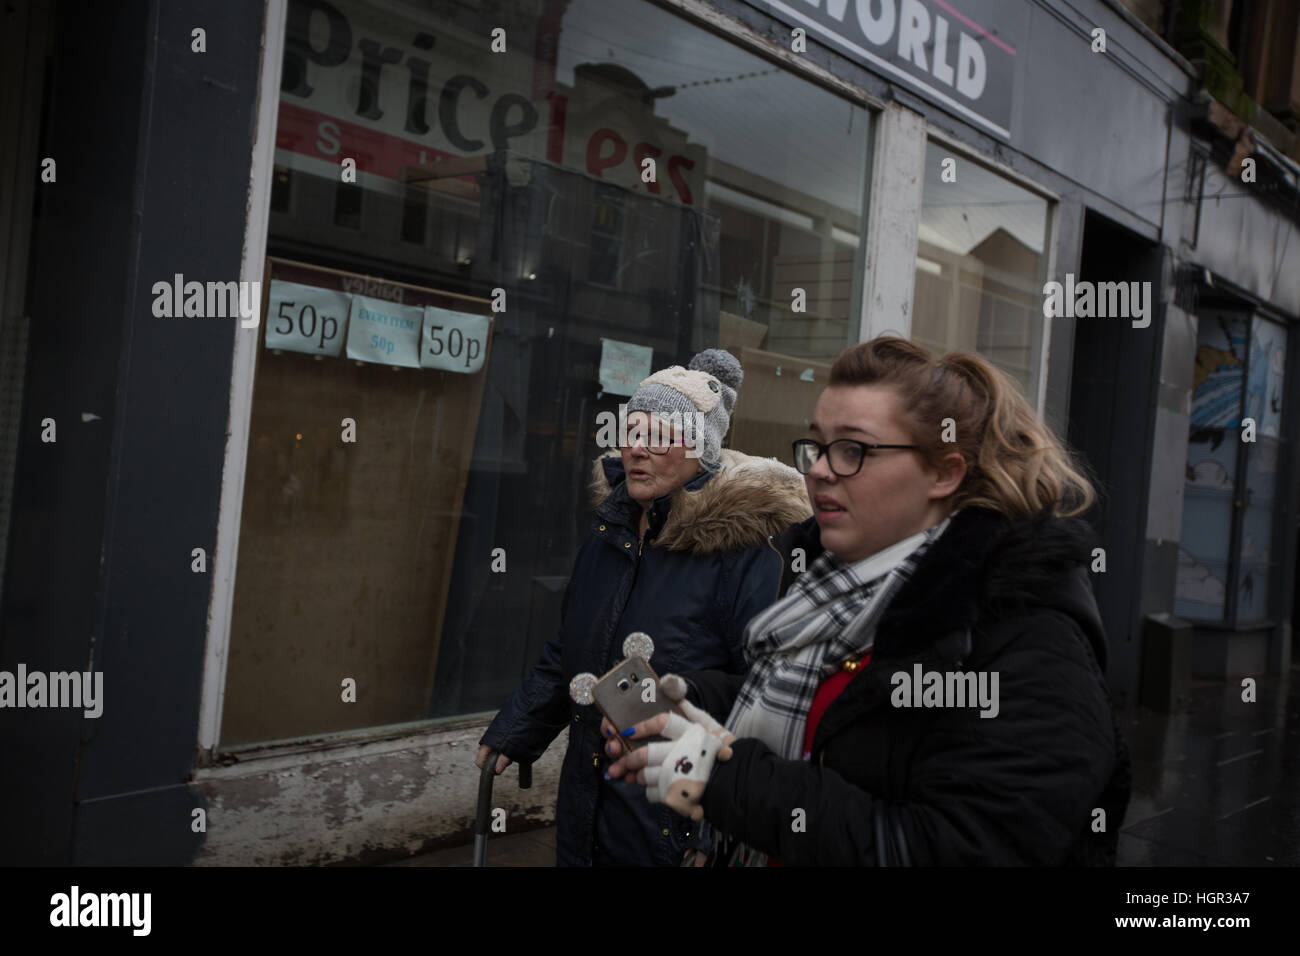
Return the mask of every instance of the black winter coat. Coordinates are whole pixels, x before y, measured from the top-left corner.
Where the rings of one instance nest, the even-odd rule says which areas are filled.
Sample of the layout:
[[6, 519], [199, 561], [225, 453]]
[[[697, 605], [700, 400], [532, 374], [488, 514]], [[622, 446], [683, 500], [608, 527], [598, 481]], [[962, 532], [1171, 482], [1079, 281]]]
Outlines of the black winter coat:
[[[707, 822], [786, 865], [1113, 865], [1116, 842], [1130, 793], [1129, 756], [1114, 719], [1104, 678], [1107, 644], [1087, 573], [1092, 534], [1084, 522], [1038, 514], [1011, 521], [987, 509], [967, 508], [957, 513], [882, 614], [869, 663], [830, 704], [817, 727], [809, 763], [781, 759], [756, 738], [737, 741], [730, 761], [717, 763], [702, 801]], [[981, 718], [979, 709], [894, 707], [892, 674], [913, 674], [918, 661], [925, 671], [982, 671], [999, 673], [999, 713]], [[691, 699], [725, 722], [744, 677], [690, 672]], [[816, 521], [810, 518], [774, 539], [784, 558], [781, 594], [789, 587], [792, 549], [803, 547], [809, 564], [822, 551]], [[795, 832], [796, 809], [803, 809], [804, 832]]]
[[545, 646], [539, 663], [498, 714], [480, 741], [519, 761], [536, 761], [565, 726], [570, 730], [556, 808], [558, 865], [680, 865], [686, 848], [708, 843], [700, 828], [663, 805], [650, 805], [641, 786], [603, 779], [608, 762], [599, 732], [599, 710], [572, 702], [567, 688], [577, 673], [603, 674], [622, 659], [621, 642], [630, 631], [648, 632], [656, 645], [650, 664], [660, 674], [697, 668], [744, 672], [743, 637], [747, 620], [775, 600], [780, 564], [769, 537], [811, 513], [802, 477], [789, 466], [725, 449], [719, 471], [703, 473], [654, 503], [645, 542], [639, 538], [640, 506], [627, 495], [621, 460], [615, 452], [596, 461], [590, 490], [597, 505], [589, 533], [577, 557], [563, 601], [560, 634]]

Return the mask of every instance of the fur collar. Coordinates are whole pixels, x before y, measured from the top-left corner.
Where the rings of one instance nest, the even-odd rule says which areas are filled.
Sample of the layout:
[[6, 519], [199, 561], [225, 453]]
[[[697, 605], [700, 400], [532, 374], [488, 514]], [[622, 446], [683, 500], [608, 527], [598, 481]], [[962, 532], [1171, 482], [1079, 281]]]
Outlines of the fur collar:
[[[812, 514], [803, 478], [797, 471], [773, 458], [752, 457], [731, 449], [723, 449], [719, 469], [702, 482], [703, 475], [668, 495], [667, 515], [652, 542], [660, 548], [703, 554], [753, 547]], [[598, 508], [615, 495], [627, 499], [618, 451], [610, 451], [593, 463], [589, 485], [593, 506]], [[634, 503], [628, 514], [636, 514]]]

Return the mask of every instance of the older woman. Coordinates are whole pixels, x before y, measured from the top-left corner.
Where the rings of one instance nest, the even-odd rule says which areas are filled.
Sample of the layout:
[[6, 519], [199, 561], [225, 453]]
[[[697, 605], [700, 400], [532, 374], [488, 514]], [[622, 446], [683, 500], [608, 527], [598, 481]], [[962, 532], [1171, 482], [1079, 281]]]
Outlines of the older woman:
[[699, 827], [662, 806], [650, 806], [642, 787], [604, 776], [596, 709], [571, 703], [569, 681], [580, 672], [603, 674], [620, 660], [623, 637], [634, 630], [649, 633], [656, 644], [651, 664], [659, 671], [714, 668], [733, 675], [744, 672], [743, 635], [748, 618], [773, 601], [780, 572], [768, 536], [811, 513], [799, 473], [773, 459], [755, 458], [721, 448], [743, 373], [735, 358], [723, 350], [705, 350], [686, 367], [674, 366], [647, 377], [627, 403], [627, 444], [596, 461], [591, 489], [596, 515], [578, 557], [564, 598], [560, 634], [544, 648], [540, 661], [485, 732], [476, 762], [482, 767], [490, 750], [499, 750], [497, 773], [514, 760], [535, 761], [564, 727], [570, 728], [557, 805], [557, 862], [561, 865], [680, 865], [686, 849], [707, 842]]
[[[653, 797], [711, 824], [730, 837], [727, 858], [734, 864], [906, 865], [1111, 863], [1128, 796], [1128, 758], [1111, 712], [1105, 680], [1106, 642], [1087, 572], [1092, 536], [1077, 516], [1095, 495], [1064, 449], [1004, 375], [978, 356], [955, 352], [938, 361], [906, 339], [884, 337], [848, 349], [837, 358], [805, 439], [795, 442], [794, 455], [815, 508], [814, 517], [790, 528], [774, 542], [785, 558], [778, 601], [751, 621], [746, 634], [747, 677], [701, 671], [663, 679], [686, 715], [658, 716], [623, 735], [674, 737], [624, 755], [617, 739], [608, 742], [612, 775], [651, 783]], [[683, 774], [680, 751], [688, 745], [695, 759]]]

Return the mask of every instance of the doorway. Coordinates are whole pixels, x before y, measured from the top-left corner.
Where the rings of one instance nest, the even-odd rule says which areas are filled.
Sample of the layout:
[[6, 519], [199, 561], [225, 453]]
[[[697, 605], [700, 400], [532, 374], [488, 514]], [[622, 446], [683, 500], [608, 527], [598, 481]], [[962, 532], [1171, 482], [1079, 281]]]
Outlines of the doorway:
[[1161, 350], [1165, 317], [1161, 299], [1161, 246], [1148, 241], [1089, 209], [1085, 218], [1078, 282], [1149, 282], [1150, 325], [1139, 329], [1122, 316], [1076, 318], [1067, 439], [1091, 467], [1100, 500], [1086, 517], [1097, 531], [1106, 556], [1105, 573], [1093, 573], [1094, 592], [1108, 637], [1109, 659], [1107, 674], [1115, 704], [1123, 708], [1137, 703], [1142, 651], [1142, 596], [1149, 560], [1159, 560], [1159, 555], [1149, 555], [1146, 529]]

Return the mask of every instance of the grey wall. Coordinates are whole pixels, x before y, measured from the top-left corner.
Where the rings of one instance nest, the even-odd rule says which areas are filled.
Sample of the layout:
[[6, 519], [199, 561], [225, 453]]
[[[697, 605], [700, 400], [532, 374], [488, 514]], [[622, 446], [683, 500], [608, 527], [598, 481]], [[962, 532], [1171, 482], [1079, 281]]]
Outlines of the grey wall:
[[1194, 262], [1230, 279], [1250, 293], [1292, 316], [1300, 315], [1300, 235], [1296, 220], [1300, 218], [1300, 209], [1288, 217], [1259, 199], [1258, 187], [1228, 177], [1212, 159], [1207, 165], [1197, 247], [1189, 256]]
[[[1159, 237], [1167, 167], [1168, 115], [1171, 105], [1192, 90], [1192, 73], [1184, 61], [1172, 59], [1111, 6], [1099, 0], [968, 0], [960, 9], [984, 25], [1007, 22], [1018, 39], [1010, 141], [987, 134], [900, 85], [893, 85], [820, 41], [810, 30], [806, 58], [881, 99], [897, 99], [923, 113], [927, 122], [1067, 199], [1083, 202], [1143, 237]], [[790, 26], [767, 13], [763, 0], [713, 0], [716, 7], [787, 50], [790, 45]], [[1101, 26], [1107, 33], [1107, 53], [1092, 53], [1091, 29]], [[853, 17], [854, 3], [849, 3], [847, 17]]]

